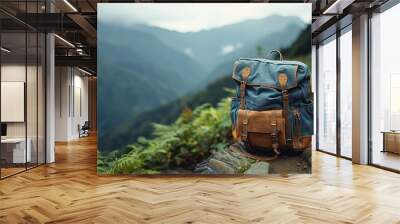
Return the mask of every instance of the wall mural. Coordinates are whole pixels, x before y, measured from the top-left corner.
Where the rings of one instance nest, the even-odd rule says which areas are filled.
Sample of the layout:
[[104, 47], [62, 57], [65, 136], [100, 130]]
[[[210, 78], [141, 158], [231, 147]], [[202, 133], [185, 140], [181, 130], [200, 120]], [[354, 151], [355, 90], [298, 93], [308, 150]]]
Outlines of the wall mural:
[[313, 107], [310, 76], [311, 67], [311, 4], [224, 3], [120, 4], [100, 3], [98, 7], [98, 106], [98, 173], [104, 175], [129, 174], [243, 174], [256, 175], [302, 173], [311, 173], [311, 137], [313, 133]]

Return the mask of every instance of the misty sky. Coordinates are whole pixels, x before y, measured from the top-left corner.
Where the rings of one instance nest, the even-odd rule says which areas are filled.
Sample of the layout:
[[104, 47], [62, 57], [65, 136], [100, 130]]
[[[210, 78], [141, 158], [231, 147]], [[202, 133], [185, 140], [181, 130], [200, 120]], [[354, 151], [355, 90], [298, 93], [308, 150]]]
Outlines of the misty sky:
[[181, 32], [198, 31], [204, 29], [209, 29], [235, 23], [249, 19], [257, 19], [273, 15], [292, 16], [296, 16], [300, 18], [306, 23], [311, 24], [311, 4], [287, 3], [288, 4], [266, 3], [111, 3], [98, 3], [98, 21], [109, 23], [117, 23], [128, 26], [137, 23], [143, 23], [159, 27]]

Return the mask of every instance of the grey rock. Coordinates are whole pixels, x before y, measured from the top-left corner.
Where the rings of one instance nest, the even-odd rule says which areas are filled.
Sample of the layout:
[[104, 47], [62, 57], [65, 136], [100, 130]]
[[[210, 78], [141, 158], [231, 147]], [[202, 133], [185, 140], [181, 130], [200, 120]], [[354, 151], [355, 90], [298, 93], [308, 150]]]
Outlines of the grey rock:
[[245, 156], [246, 152], [243, 145], [236, 143], [225, 148], [213, 151], [209, 158], [197, 164], [194, 173], [205, 174], [241, 174], [260, 175], [290, 173], [290, 174], [301, 173], [311, 173], [311, 149], [307, 149], [302, 152], [281, 154], [278, 158], [268, 161], [257, 160]]
[[308, 148], [304, 150], [301, 155], [302, 160], [303, 160], [310, 166], [311, 166], [312, 160], [312, 153], [311, 148]]
[[235, 168], [231, 167], [232, 166], [228, 164], [213, 158], [211, 158], [208, 163], [208, 165], [211, 169], [215, 170], [216, 173], [221, 174], [235, 174]]
[[253, 164], [252, 164], [249, 169], [244, 172], [244, 174], [255, 175], [267, 175], [269, 172], [269, 163], [265, 162], [257, 162]]
[[251, 160], [239, 154], [233, 152], [228, 148], [221, 150], [214, 153], [212, 157], [213, 158], [222, 162], [228, 164], [232, 167], [237, 171], [244, 170], [242, 169], [247, 169], [251, 164]]

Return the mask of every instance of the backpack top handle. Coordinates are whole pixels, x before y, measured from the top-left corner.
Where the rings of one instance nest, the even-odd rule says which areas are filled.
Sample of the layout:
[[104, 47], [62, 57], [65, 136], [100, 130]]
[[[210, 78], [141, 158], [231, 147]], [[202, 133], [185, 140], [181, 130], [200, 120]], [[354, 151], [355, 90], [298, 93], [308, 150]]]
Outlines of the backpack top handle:
[[279, 54], [279, 60], [282, 61], [283, 61], [283, 57], [282, 53], [278, 50], [271, 50], [269, 53], [269, 55], [271, 55], [275, 53], [275, 54]]

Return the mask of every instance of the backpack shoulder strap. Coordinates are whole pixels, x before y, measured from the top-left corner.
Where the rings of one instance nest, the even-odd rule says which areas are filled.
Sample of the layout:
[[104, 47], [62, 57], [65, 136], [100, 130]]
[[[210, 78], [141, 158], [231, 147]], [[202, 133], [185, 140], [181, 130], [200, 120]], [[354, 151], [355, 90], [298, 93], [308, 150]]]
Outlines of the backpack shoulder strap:
[[[287, 78], [286, 74], [282, 73], [281, 72], [278, 76], [279, 82], [280, 82], [280, 86], [282, 90], [282, 100], [283, 106], [282, 104], [283, 112], [283, 116], [285, 120], [285, 130], [286, 142], [287, 144], [291, 144], [292, 142], [292, 138], [289, 123], [289, 93], [287, 89], [287, 82], [283, 81], [286, 80], [287, 80]], [[296, 64], [294, 67], [294, 73], [295, 77], [297, 77], [297, 73], [298, 67]]]
[[240, 109], [245, 109], [245, 92], [248, 79], [248, 78], [251, 73], [251, 71], [250, 67], [245, 67], [242, 71], [241, 76], [242, 74], [242, 81], [240, 83]]

